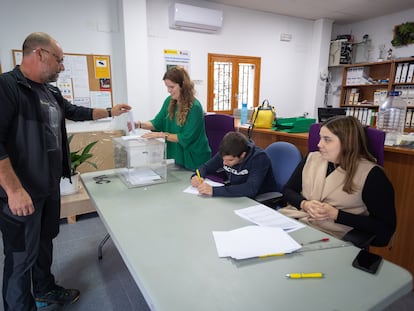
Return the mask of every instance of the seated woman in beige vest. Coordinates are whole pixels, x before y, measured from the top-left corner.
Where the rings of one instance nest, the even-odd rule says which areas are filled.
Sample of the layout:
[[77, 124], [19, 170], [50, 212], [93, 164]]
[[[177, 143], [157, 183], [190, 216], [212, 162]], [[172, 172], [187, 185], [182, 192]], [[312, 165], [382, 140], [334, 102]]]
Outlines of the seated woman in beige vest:
[[286, 215], [297, 218], [306, 223], [339, 238], [343, 238], [345, 234], [354, 228], [376, 236], [371, 245], [380, 246], [387, 245], [396, 228], [396, 216], [394, 202], [394, 189], [382, 168], [375, 163], [375, 158], [369, 153], [364, 129], [358, 120], [350, 116], [338, 116], [330, 119], [323, 123], [320, 132], [319, 151], [310, 153], [298, 166], [283, 190], [284, 197], [289, 205], [279, 211]]

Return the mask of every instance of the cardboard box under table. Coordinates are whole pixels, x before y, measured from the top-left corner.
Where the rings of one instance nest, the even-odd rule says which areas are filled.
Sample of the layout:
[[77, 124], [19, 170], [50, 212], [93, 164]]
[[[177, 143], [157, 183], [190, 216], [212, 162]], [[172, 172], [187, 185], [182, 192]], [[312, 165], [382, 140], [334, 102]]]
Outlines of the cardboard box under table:
[[[90, 151], [95, 155], [89, 160], [97, 165], [98, 171], [112, 169], [114, 168], [113, 149], [112, 138], [124, 135], [124, 131], [120, 130], [110, 130], [106, 131], [101, 131], [81, 132], [71, 133], [74, 135], [70, 146], [71, 150], [79, 150], [91, 142], [97, 141], [99, 142]], [[61, 218], [66, 218], [68, 223], [75, 223], [78, 215], [90, 213], [95, 211], [95, 208], [90, 200], [89, 196], [86, 192], [81, 183], [79, 183], [79, 191], [73, 194], [61, 196]], [[85, 162], [78, 167], [79, 172], [83, 173], [95, 171], [96, 169]]]
[[152, 185], [153, 184], [163, 183], [167, 181], [167, 163], [165, 159], [165, 142], [157, 139], [144, 139], [136, 137], [123, 136], [125, 137], [113, 138], [114, 152], [114, 161], [115, 169], [120, 179], [130, 188]]

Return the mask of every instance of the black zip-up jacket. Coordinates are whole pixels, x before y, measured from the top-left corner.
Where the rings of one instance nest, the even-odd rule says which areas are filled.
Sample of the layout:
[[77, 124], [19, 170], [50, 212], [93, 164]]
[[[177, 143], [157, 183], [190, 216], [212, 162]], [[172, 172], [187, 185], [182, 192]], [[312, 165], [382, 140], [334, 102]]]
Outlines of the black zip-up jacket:
[[[16, 174], [25, 189], [32, 198], [40, 198], [48, 195], [49, 175], [49, 167], [46, 143], [46, 126], [42, 114], [40, 101], [37, 93], [32, 90], [30, 85], [17, 65], [12, 71], [0, 75], [0, 161], [8, 157]], [[65, 123], [65, 118], [76, 121], [92, 120], [92, 113], [93, 109], [74, 105], [64, 99], [59, 89], [47, 83], [48, 88], [54, 96], [61, 109], [62, 115], [61, 129], [62, 141], [62, 176], [70, 178], [70, 154]], [[6, 199], [7, 195], [2, 187], [0, 187], [0, 197]]]

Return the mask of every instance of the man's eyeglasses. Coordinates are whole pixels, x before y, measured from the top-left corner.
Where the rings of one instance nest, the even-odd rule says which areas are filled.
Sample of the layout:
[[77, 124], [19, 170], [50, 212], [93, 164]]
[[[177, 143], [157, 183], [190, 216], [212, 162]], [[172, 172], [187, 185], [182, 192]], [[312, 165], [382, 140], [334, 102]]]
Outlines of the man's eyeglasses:
[[[46, 49], [42, 48], [41, 49], [40, 47], [41, 51], [43, 51], [54, 56], [54, 57], [56, 61], [59, 65], [62, 65], [64, 61], [64, 59], [59, 57], [59, 56], [52, 52]], [[37, 50], [33, 50], [34, 53]]]

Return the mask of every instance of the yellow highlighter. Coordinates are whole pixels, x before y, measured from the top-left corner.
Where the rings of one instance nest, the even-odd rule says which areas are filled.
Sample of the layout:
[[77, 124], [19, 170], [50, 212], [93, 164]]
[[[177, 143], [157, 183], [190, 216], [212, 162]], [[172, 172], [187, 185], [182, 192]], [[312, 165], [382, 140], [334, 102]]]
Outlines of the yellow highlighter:
[[196, 169], [196, 173], [200, 182], [202, 182], [202, 179], [200, 173], [198, 169]]
[[273, 254], [262, 255], [258, 257], [260, 258], [265, 258], [279, 256], [283, 256], [286, 254], [284, 253], [275, 253]]
[[294, 273], [286, 274], [286, 277], [292, 279], [298, 279], [315, 278], [323, 278], [324, 276], [324, 274], [320, 272], [314, 272], [312, 273]]

